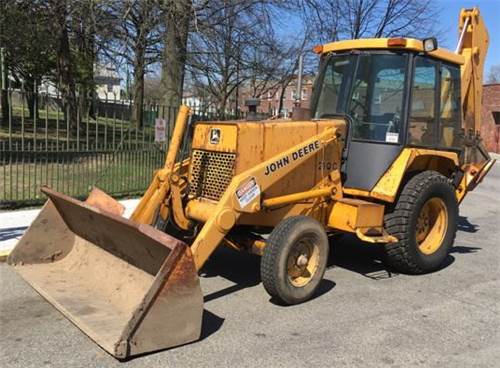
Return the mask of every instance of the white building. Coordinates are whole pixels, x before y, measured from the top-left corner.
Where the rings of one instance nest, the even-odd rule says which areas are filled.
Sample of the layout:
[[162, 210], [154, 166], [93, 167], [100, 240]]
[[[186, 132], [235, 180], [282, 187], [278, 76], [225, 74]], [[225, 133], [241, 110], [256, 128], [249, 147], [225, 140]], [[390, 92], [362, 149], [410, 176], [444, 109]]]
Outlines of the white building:
[[96, 84], [96, 94], [98, 99], [112, 101], [121, 99], [121, 92], [120, 83], [122, 79], [118, 75], [115, 68], [108, 66], [96, 65], [95, 69], [94, 80]]

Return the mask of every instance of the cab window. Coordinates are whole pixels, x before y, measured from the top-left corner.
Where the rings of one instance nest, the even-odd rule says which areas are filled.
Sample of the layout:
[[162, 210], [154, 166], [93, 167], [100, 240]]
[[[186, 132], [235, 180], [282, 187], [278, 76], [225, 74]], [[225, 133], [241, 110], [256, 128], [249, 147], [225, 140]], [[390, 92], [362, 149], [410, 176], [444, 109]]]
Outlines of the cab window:
[[435, 132], [436, 118], [435, 113], [436, 91], [438, 64], [436, 61], [422, 57], [416, 57], [415, 64], [414, 74], [411, 92], [411, 105], [408, 138], [409, 145], [426, 146], [434, 146], [436, 137]]
[[461, 148], [461, 98], [460, 71], [458, 67], [450, 65], [418, 55], [415, 59], [415, 66], [411, 92], [411, 105], [408, 138], [408, 145], [434, 148], [457, 149]]
[[320, 83], [320, 93], [314, 117], [317, 118], [328, 118], [344, 113], [347, 99], [346, 96], [349, 90], [352, 72], [356, 62], [356, 56], [336, 56], [329, 59], [322, 76], [322, 80]]
[[459, 149], [461, 146], [461, 134], [462, 130], [461, 117], [461, 87], [460, 70], [454, 66], [443, 65], [441, 73], [440, 115], [441, 121], [439, 133], [439, 146], [443, 148], [455, 148]]
[[393, 54], [389, 55], [372, 55], [360, 55], [349, 104], [348, 113], [354, 120], [353, 139], [373, 142], [396, 143], [401, 142], [400, 131], [401, 113], [402, 113], [406, 71], [407, 67], [407, 59], [406, 55]]

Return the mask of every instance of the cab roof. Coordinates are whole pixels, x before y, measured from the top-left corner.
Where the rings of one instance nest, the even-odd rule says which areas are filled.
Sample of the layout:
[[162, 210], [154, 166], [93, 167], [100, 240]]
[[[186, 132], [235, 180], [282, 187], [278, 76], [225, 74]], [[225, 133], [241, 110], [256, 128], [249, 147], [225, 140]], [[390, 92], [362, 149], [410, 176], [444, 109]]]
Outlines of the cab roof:
[[[324, 44], [320, 53], [321, 54], [332, 52], [349, 51], [354, 49], [380, 49], [389, 50], [394, 49], [424, 52], [423, 42], [420, 40], [409, 38], [396, 39], [392, 38], [367, 38], [365, 39], [348, 40]], [[439, 48], [434, 51], [428, 52], [428, 54], [439, 59], [460, 65], [464, 64], [465, 61], [463, 56], [442, 48]], [[405, 40], [405, 45], [388, 46], [389, 40]]]

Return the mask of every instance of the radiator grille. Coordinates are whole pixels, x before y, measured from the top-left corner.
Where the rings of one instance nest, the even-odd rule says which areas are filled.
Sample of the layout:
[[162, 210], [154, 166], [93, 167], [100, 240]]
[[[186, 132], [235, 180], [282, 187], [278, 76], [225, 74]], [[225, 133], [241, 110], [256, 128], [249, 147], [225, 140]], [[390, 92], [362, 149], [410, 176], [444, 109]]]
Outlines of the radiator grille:
[[191, 172], [190, 176], [191, 180], [190, 195], [197, 197], [203, 197], [218, 200], [223, 195], [234, 175], [235, 154], [229, 153], [194, 150], [192, 156]]

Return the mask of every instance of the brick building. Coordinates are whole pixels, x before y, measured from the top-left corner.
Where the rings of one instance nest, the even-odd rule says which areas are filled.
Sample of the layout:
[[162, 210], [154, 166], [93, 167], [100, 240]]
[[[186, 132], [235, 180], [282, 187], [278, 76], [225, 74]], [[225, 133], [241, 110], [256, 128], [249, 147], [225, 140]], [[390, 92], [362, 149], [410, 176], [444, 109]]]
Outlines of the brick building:
[[490, 152], [500, 153], [500, 98], [500, 83], [483, 85], [482, 110], [482, 121], [481, 136], [486, 149]]
[[[296, 104], [298, 99], [297, 88], [297, 79], [294, 78], [285, 90], [284, 95], [283, 101], [282, 114], [287, 117], [291, 112], [293, 108]], [[302, 80], [301, 103], [301, 107], [309, 107], [312, 91], [314, 81], [314, 77], [304, 75]], [[276, 113], [278, 113], [279, 101], [279, 97], [281, 94], [282, 90], [280, 89], [275, 92], [274, 97], [272, 103], [268, 103], [271, 101], [268, 98], [267, 103], [268, 108], [272, 109]]]
[[[279, 107], [281, 94], [283, 93], [283, 105], [281, 111], [282, 116], [289, 117], [293, 108], [296, 104], [298, 98], [297, 89], [297, 80], [295, 77], [285, 89], [284, 94], [282, 88], [280, 87], [271, 88], [259, 97], [261, 102], [258, 111], [271, 115], [275, 115], [279, 113]], [[314, 76], [304, 75], [302, 80], [301, 103], [301, 107], [309, 107], [314, 79]], [[244, 101], [253, 97], [250, 87], [244, 84], [239, 91], [239, 109], [245, 109]], [[231, 99], [230, 109], [234, 110], [235, 106], [234, 94]]]

